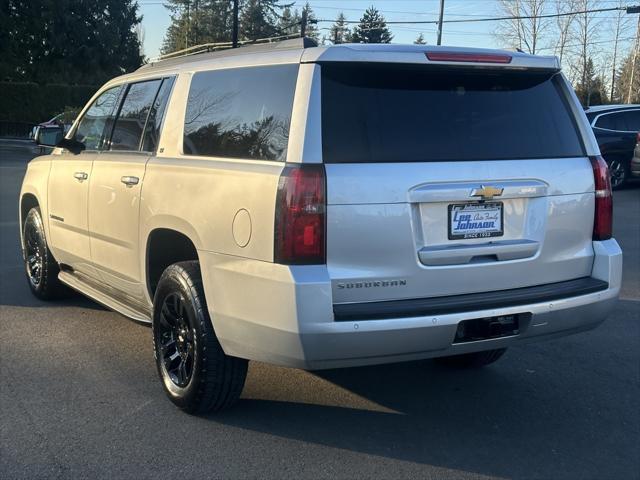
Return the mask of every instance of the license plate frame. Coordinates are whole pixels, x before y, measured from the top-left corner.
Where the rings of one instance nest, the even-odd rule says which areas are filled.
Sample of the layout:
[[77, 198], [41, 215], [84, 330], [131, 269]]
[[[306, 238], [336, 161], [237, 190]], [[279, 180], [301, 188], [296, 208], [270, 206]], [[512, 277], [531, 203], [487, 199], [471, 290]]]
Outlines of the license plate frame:
[[[467, 202], [469, 203], [448, 204], [448, 218], [447, 231], [449, 240], [474, 239], [500, 237], [504, 235], [504, 207], [503, 202]], [[498, 209], [500, 222], [499, 228], [491, 230], [472, 231], [468, 233], [454, 233], [453, 222], [453, 218], [454, 212], [461, 211], [475, 213], [481, 211], [492, 210]], [[488, 221], [495, 219], [489, 219]]]

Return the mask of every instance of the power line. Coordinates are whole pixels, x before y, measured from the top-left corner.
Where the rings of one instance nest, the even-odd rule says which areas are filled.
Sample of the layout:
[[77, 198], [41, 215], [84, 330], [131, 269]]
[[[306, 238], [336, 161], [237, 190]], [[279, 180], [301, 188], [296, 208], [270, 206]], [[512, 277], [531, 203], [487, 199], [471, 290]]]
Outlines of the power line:
[[[552, 14], [548, 14], [533, 16], [510, 16], [487, 18], [479, 18], [459, 19], [443, 20], [443, 23], [466, 23], [487, 22], [511, 20], [542, 19], [540, 18], [554, 18], [568, 16], [572, 16], [590, 13], [595, 13], [626, 10], [633, 8], [634, 7], [611, 7], [609, 8], [605, 8], [585, 10]], [[389, 25], [394, 24], [438, 24], [439, 20], [414, 20], [412, 21], [386, 21], [385, 23]], [[361, 22], [358, 20], [346, 20], [343, 22], [350, 24], [357, 24]], [[336, 20], [318, 19], [317, 22], [333, 22]]]

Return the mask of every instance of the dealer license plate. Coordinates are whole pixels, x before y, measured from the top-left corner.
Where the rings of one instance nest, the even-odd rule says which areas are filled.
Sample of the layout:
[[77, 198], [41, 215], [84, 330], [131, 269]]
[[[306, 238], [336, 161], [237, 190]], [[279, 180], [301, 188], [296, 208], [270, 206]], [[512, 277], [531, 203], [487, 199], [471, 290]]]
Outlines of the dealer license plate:
[[463, 239], [484, 238], [503, 236], [503, 206], [502, 202], [494, 202], [490, 203], [478, 203], [456, 204], [449, 205], [449, 213], [448, 238], [451, 240]]

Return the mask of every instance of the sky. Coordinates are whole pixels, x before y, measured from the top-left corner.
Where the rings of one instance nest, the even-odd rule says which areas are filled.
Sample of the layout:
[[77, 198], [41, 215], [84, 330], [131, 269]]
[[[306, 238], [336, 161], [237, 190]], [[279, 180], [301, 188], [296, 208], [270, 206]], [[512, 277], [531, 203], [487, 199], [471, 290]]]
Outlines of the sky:
[[[358, 20], [368, 6], [373, 5], [382, 12], [387, 21], [437, 20], [440, 0], [308, 0], [318, 19], [335, 19], [339, 12], [343, 12], [348, 20]], [[443, 45], [483, 47], [494, 48], [500, 47], [498, 39], [494, 34], [496, 24], [493, 22], [445, 24], [443, 32]], [[164, 34], [170, 23], [169, 11], [163, 6], [162, 0], [138, 0], [143, 18], [142, 25], [145, 33], [144, 52], [148, 58], [158, 57]], [[496, 0], [445, 0], [445, 19], [465, 19], [498, 16], [499, 12]], [[436, 44], [436, 25], [389, 25], [394, 35], [393, 43], [412, 43], [421, 32], [429, 44]], [[603, 27], [598, 33], [599, 50], [607, 51], [611, 34], [611, 30]], [[616, 6], [619, 0], [600, 0], [604, 7]], [[541, 51], [542, 54], [554, 54], [551, 45], [546, 45], [547, 49]], [[321, 22], [317, 27], [328, 29], [332, 22]], [[628, 5], [639, 5], [640, 0], [629, 0]], [[294, 7], [300, 8], [305, 2], [297, 0]], [[613, 13], [600, 14], [604, 20]], [[634, 29], [631, 27], [629, 37], [635, 36]], [[321, 30], [321, 35], [329, 31]], [[563, 0], [548, 0], [554, 2]]]

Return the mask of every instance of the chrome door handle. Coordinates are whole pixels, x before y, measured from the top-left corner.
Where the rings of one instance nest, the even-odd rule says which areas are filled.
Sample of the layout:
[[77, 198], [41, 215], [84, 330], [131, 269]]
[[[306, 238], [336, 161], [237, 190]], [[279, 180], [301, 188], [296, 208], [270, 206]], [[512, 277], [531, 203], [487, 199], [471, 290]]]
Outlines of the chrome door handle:
[[121, 182], [127, 186], [133, 186], [138, 184], [139, 182], [139, 178], [134, 176], [124, 176], [122, 177], [121, 178]]
[[79, 181], [83, 181], [87, 179], [88, 178], [88, 174], [84, 172], [75, 172], [73, 176], [74, 176], [75, 179]]

